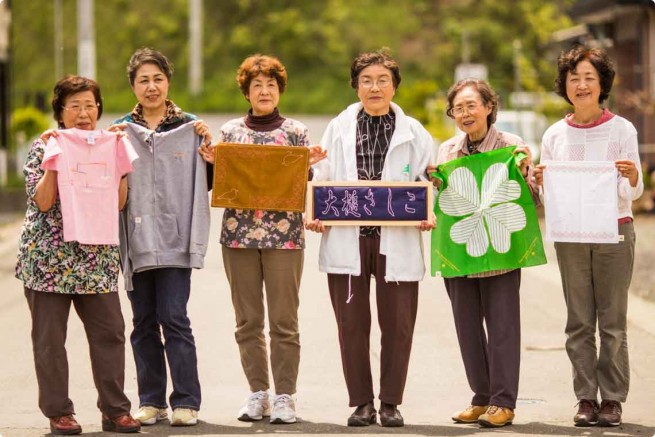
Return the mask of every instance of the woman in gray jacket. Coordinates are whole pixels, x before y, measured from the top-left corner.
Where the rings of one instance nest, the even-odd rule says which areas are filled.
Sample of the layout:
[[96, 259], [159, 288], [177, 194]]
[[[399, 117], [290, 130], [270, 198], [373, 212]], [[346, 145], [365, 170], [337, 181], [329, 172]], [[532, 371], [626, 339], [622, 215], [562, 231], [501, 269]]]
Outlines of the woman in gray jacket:
[[196, 425], [201, 399], [195, 343], [187, 310], [187, 304], [190, 294], [191, 268], [202, 268], [209, 235], [208, 175], [206, 166], [197, 153], [203, 136], [205, 142], [211, 141], [207, 126], [193, 115], [184, 112], [167, 98], [169, 85], [173, 70], [167, 58], [155, 49], [143, 48], [133, 54], [127, 67], [129, 80], [138, 103], [131, 112], [113, 123], [127, 132], [139, 156], [128, 179], [128, 205], [121, 218], [121, 256], [126, 285], [133, 312], [133, 329], [131, 341], [136, 364], [140, 406], [135, 418], [147, 426], [167, 418], [166, 388], [167, 384], [166, 360], [169, 367], [173, 388], [169, 399], [173, 412], [171, 424], [175, 426]]

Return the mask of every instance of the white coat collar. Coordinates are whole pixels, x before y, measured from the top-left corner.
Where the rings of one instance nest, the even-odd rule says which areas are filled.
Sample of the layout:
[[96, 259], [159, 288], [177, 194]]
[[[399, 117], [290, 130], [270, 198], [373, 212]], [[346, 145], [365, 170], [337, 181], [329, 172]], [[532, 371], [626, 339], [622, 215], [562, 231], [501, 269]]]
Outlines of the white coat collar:
[[[395, 103], [391, 102], [390, 104], [393, 111], [396, 115], [396, 123], [395, 130], [390, 143], [390, 149], [399, 144], [412, 140], [415, 137], [410, 128], [409, 119], [401, 108]], [[340, 135], [344, 138], [348, 138], [350, 133], [356, 130], [357, 115], [363, 107], [361, 101], [348, 106], [338, 117]]]

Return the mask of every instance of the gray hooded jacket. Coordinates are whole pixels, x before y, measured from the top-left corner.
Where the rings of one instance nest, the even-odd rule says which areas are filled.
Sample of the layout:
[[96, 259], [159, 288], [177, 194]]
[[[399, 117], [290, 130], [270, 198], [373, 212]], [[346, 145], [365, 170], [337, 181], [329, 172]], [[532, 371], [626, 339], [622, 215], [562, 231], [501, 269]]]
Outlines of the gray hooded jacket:
[[209, 238], [210, 216], [207, 189], [206, 165], [197, 151], [202, 138], [195, 134], [193, 123], [187, 123], [171, 131], [159, 133], [133, 123], [127, 123], [126, 132], [139, 157], [134, 164], [134, 171], [128, 175], [128, 201], [126, 209], [121, 213], [120, 228], [120, 251], [126, 290], [132, 290], [132, 274], [151, 269], [167, 267], [202, 268]]

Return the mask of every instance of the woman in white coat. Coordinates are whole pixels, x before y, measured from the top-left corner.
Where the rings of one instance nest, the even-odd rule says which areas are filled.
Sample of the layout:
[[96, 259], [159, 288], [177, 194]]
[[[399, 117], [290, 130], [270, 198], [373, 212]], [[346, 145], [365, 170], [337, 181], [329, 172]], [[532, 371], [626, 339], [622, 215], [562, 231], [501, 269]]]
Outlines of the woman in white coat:
[[[327, 273], [330, 296], [337, 321], [343, 368], [349, 395], [349, 405], [357, 408], [348, 419], [348, 426], [366, 426], [376, 422], [369, 350], [371, 321], [370, 300], [370, 277], [375, 276], [378, 319], [382, 335], [381, 343], [380, 419], [382, 426], [404, 426], [404, 421], [396, 406], [401, 403], [407, 374], [418, 301], [418, 284], [425, 272], [420, 231], [434, 228], [434, 221], [424, 221], [418, 228], [408, 227], [326, 226], [316, 220], [307, 224], [307, 228], [322, 233], [319, 264], [320, 270]], [[359, 180], [412, 181], [423, 179], [431, 157], [433, 138], [418, 121], [404, 114], [401, 108], [391, 101], [401, 80], [398, 64], [386, 52], [361, 53], [353, 62], [351, 68], [351, 86], [355, 89], [360, 102], [351, 105], [331, 121], [320, 143], [327, 151], [327, 158], [314, 166], [314, 180], [354, 181]]]

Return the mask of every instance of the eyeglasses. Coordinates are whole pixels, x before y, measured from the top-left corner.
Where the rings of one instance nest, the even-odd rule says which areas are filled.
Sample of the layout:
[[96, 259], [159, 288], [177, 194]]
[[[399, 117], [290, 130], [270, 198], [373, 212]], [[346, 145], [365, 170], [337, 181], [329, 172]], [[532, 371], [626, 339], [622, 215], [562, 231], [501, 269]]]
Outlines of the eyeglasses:
[[458, 106], [453, 108], [452, 113], [456, 116], [460, 116], [464, 114], [464, 112], [470, 113], [474, 113], [482, 107], [482, 105], [478, 103], [470, 103], [464, 106]]
[[369, 78], [364, 78], [359, 80], [358, 84], [363, 88], [370, 89], [377, 83], [378, 88], [386, 88], [392, 84], [392, 79], [389, 77], [382, 77], [375, 81]]
[[98, 110], [98, 105], [97, 103], [94, 105], [87, 105], [81, 106], [79, 105], [63, 106], [62, 109], [78, 114], [82, 112], [83, 109], [86, 113], [92, 113]]

